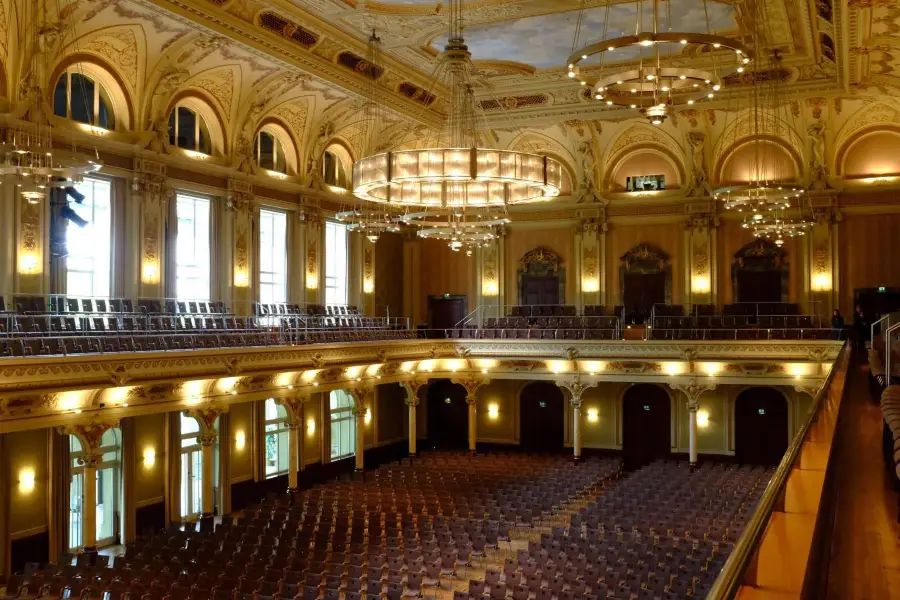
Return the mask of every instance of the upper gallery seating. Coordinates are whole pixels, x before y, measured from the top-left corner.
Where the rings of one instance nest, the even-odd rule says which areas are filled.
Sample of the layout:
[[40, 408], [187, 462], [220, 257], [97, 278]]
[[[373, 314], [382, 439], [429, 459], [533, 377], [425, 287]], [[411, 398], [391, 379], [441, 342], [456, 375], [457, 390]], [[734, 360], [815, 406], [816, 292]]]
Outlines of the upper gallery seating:
[[392, 600], [418, 596], [424, 588], [446, 585], [446, 580], [464, 572], [471, 562], [509, 541], [512, 532], [548, 517], [573, 498], [608, 482], [620, 471], [618, 460], [589, 458], [577, 466], [564, 456], [440, 454], [389, 465], [366, 475], [366, 482], [334, 482], [291, 497], [276, 498], [246, 511], [239, 521], [226, 516], [216, 530], [184, 531], [174, 528], [126, 546], [125, 555], [114, 559], [112, 566], [51, 566], [33, 569], [10, 580], [10, 589], [44, 590], [49, 597], [131, 598], [180, 600], [239, 599], [360, 600], [362, 596]]
[[0, 312], [0, 356], [30, 356], [112, 352], [178, 350], [205, 348], [263, 346], [289, 344], [402, 339], [414, 336], [400, 319], [389, 320], [362, 317], [354, 307], [312, 306], [312, 316], [295, 304], [259, 304], [254, 307], [255, 317], [241, 317], [229, 312], [223, 302], [185, 301], [170, 299], [139, 299], [136, 307], [129, 298], [76, 298], [60, 296], [13, 296], [13, 310]]
[[[661, 340], [723, 340], [727, 339], [746, 340], [776, 340], [827, 339], [834, 337], [834, 332], [828, 327], [823, 327], [819, 316], [799, 314], [799, 308], [796, 304], [778, 303], [763, 304], [749, 303], [726, 305], [722, 315], [694, 313], [690, 316], [684, 316], [682, 306], [656, 305], [653, 310], [654, 315], [650, 322], [650, 339]], [[758, 314], [754, 311], [763, 305], [768, 310], [773, 310], [775, 314]]]
[[452, 338], [479, 339], [544, 339], [548, 340], [619, 339], [619, 318], [615, 316], [603, 316], [603, 306], [584, 306], [583, 316], [577, 315], [576, 307], [572, 305], [518, 305], [510, 307], [507, 316], [497, 318], [491, 317], [484, 319], [483, 327], [475, 327], [470, 324], [447, 331], [447, 337]]

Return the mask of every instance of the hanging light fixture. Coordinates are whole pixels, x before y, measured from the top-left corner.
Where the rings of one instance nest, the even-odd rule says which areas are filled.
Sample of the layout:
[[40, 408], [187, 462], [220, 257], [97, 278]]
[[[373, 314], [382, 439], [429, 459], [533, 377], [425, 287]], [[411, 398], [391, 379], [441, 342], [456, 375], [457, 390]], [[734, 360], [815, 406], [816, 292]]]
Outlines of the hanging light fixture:
[[463, 0], [450, 0], [448, 9], [449, 19], [449, 39], [433, 80], [445, 80], [450, 97], [445, 129], [444, 144], [433, 147], [380, 153], [364, 157], [353, 165], [353, 192], [359, 199], [395, 206], [450, 210], [457, 209], [499, 207], [549, 200], [559, 195], [562, 184], [562, 165], [554, 159], [537, 154], [494, 149], [481, 145], [475, 125], [476, 106], [471, 75], [474, 70], [469, 50], [463, 38]]
[[399, 217], [396, 221], [419, 228], [418, 237], [445, 240], [452, 251], [463, 251], [470, 257], [475, 249], [486, 246], [490, 242], [498, 238], [498, 229], [511, 221], [503, 210], [480, 209], [475, 211], [471, 210], [453, 210], [449, 214], [436, 210], [431, 211], [411, 212]]
[[[609, 37], [611, 1], [606, 6], [602, 39], [578, 48], [586, 2], [582, 0], [571, 54], [567, 60], [568, 77], [591, 89], [591, 97], [608, 105], [640, 110], [650, 123], [657, 126], [663, 123], [673, 108], [716, 98], [728, 75], [742, 72], [754, 60], [751, 49], [735, 38], [717, 35], [712, 31], [707, 4], [710, 0], [702, 0], [705, 18], [705, 32], [686, 32], [672, 31], [671, 0], [665, 1], [665, 14], [661, 8], [661, 0], [637, 0], [634, 34]], [[687, 66], [682, 52], [686, 46], [696, 50], [696, 58]], [[645, 8], [649, 4], [650, 27], [645, 24]], [[586, 64], [589, 59], [595, 60], [597, 64]]]
[[49, 56], [52, 28], [48, 21], [47, 0], [36, 0], [25, 4], [20, 14], [20, 31], [24, 31], [27, 25], [31, 24], [31, 37], [30, 42], [31, 62], [27, 81], [23, 84], [30, 93], [27, 120], [13, 124], [7, 132], [5, 143], [0, 143], [0, 182], [16, 186], [17, 192], [31, 204], [36, 204], [46, 197], [51, 188], [69, 188], [88, 174], [98, 171], [102, 167], [95, 148], [93, 160], [78, 152], [74, 145], [70, 151], [55, 147], [49, 119], [45, 113], [44, 85], [49, 75]]

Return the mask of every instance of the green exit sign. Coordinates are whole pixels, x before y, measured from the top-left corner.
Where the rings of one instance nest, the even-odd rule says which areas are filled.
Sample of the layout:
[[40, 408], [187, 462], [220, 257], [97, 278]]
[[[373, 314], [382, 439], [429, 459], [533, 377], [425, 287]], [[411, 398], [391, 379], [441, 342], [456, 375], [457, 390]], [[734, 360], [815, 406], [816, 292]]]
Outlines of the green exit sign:
[[878, 292], [881, 293], [886, 293], [886, 287], [882, 286], [880, 287], [878, 287]]

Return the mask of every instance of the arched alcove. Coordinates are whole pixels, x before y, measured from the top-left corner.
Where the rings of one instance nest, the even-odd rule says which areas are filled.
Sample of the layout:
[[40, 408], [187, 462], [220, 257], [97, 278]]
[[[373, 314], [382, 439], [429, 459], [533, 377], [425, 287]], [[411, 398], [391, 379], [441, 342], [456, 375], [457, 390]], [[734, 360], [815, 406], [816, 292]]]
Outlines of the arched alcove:
[[644, 186], [634, 184], [642, 178], [653, 176], [662, 176], [663, 186], [650, 189], [675, 189], [680, 187], [683, 183], [678, 165], [668, 153], [655, 149], [649, 148], [627, 154], [614, 166], [610, 180], [609, 191], [617, 192], [634, 191], [643, 191]]
[[735, 302], [787, 302], [789, 294], [789, 267], [784, 250], [768, 239], [756, 238], [738, 251], [735, 255], [731, 271]]
[[555, 252], [545, 247], [537, 247], [525, 254], [519, 261], [518, 278], [519, 304], [526, 305], [556, 305], [565, 303], [565, 270], [562, 265], [562, 258]]
[[735, 403], [735, 458], [739, 463], [773, 466], [780, 462], [788, 447], [788, 404], [783, 394], [776, 389], [769, 387], [753, 387], [743, 390], [737, 397]]
[[286, 165], [285, 174], [297, 174], [298, 156], [297, 145], [289, 129], [281, 120], [274, 118], [264, 119], [257, 132], [257, 141], [254, 147], [254, 157], [257, 158], [257, 147], [260, 133], [267, 133], [277, 140], [283, 152]]
[[554, 452], [563, 450], [564, 438], [565, 412], [565, 399], [562, 391], [555, 383], [543, 381], [530, 382], [523, 388], [520, 394], [520, 446], [523, 450], [546, 452]]
[[657, 459], [667, 458], [671, 453], [671, 417], [672, 413], [670, 396], [666, 390], [654, 384], [636, 384], [626, 390], [622, 399], [622, 438], [623, 460], [625, 469], [632, 470], [642, 467]]
[[799, 178], [801, 161], [782, 140], [772, 137], [759, 137], [761, 138], [744, 140], [735, 144], [725, 152], [716, 174], [716, 180], [724, 185], [759, 181], [774, 182], [792, 182]]
[[671, 289], [672, 269], [667, 253], [649, 244], [643, 243], [634, 247], [621, 257], [620, 274], [621, 305], [624, 306], [624, 315], [632, 322], [640, 323], [648, 318], [654, 304], [671, 303]]
[[462, 385], [456, 384], [446, 379], [432, 381], [428, 388], [427, 395], [427, 412], [428, 444], [433, 447], [443, 449], [463, 449], [468, 447], [468, 406], [466, 402], [466, 390]]
[[202, 119], [208, 130], [210, 142], [211, 155], [222, 155], [227, 147], [226, 129], [224, 120], [205, 93], [197, 90], [187, 90], [176, 95], [171, 101], [166, 114], [170, 115], [177, 107], [182, 106], [196, 113]]
[[900, 175], [900, 130], [892, 128], [879, 128], [866, 131], [850, 140], [842, 150], [840, 154], [842, 159], [841, 174], [846, 178], [862, 178]]
[[61, 77], [68, 72], [82, 75], [95, 82], [107, 99], [113, 114], [114, 125], [109, 129], [116, 130], [127, 130], [132, 127], [133, 119], [133, 104], [121, 75], [110, 65], [100, 58], [86, 54], [75, 54], [67, 57], [58, 64], [53, 70], [49, 84], [51, 90], [55, 90]]
[[333, 139], [326, 147], [323, 153], [321, 164], [323, 180], [327, 185], [331, 185], [343, 189], [349, 189], [352, 184], [352, 169], [354, 160], [350, 151], [344, 143]]

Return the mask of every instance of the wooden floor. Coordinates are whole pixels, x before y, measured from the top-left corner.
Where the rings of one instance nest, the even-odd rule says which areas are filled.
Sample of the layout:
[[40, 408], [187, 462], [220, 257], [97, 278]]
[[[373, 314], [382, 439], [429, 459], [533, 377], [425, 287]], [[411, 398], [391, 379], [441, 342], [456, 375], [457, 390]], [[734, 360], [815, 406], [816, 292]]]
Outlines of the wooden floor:
[[843, 448], [836, 448], [838, 459], [838, 500], [829, 577], [828, 600], [881, 600], [900, 599], [900, 526], [897, 522], [898, 499], [885, 469], [881, 451], [882, 421], [880, 407], [870, 398], [867, 387], [867, 366], [855, 370], [848, 382], [849, 393], [845, 396], [841, 426], [846, 427]]

